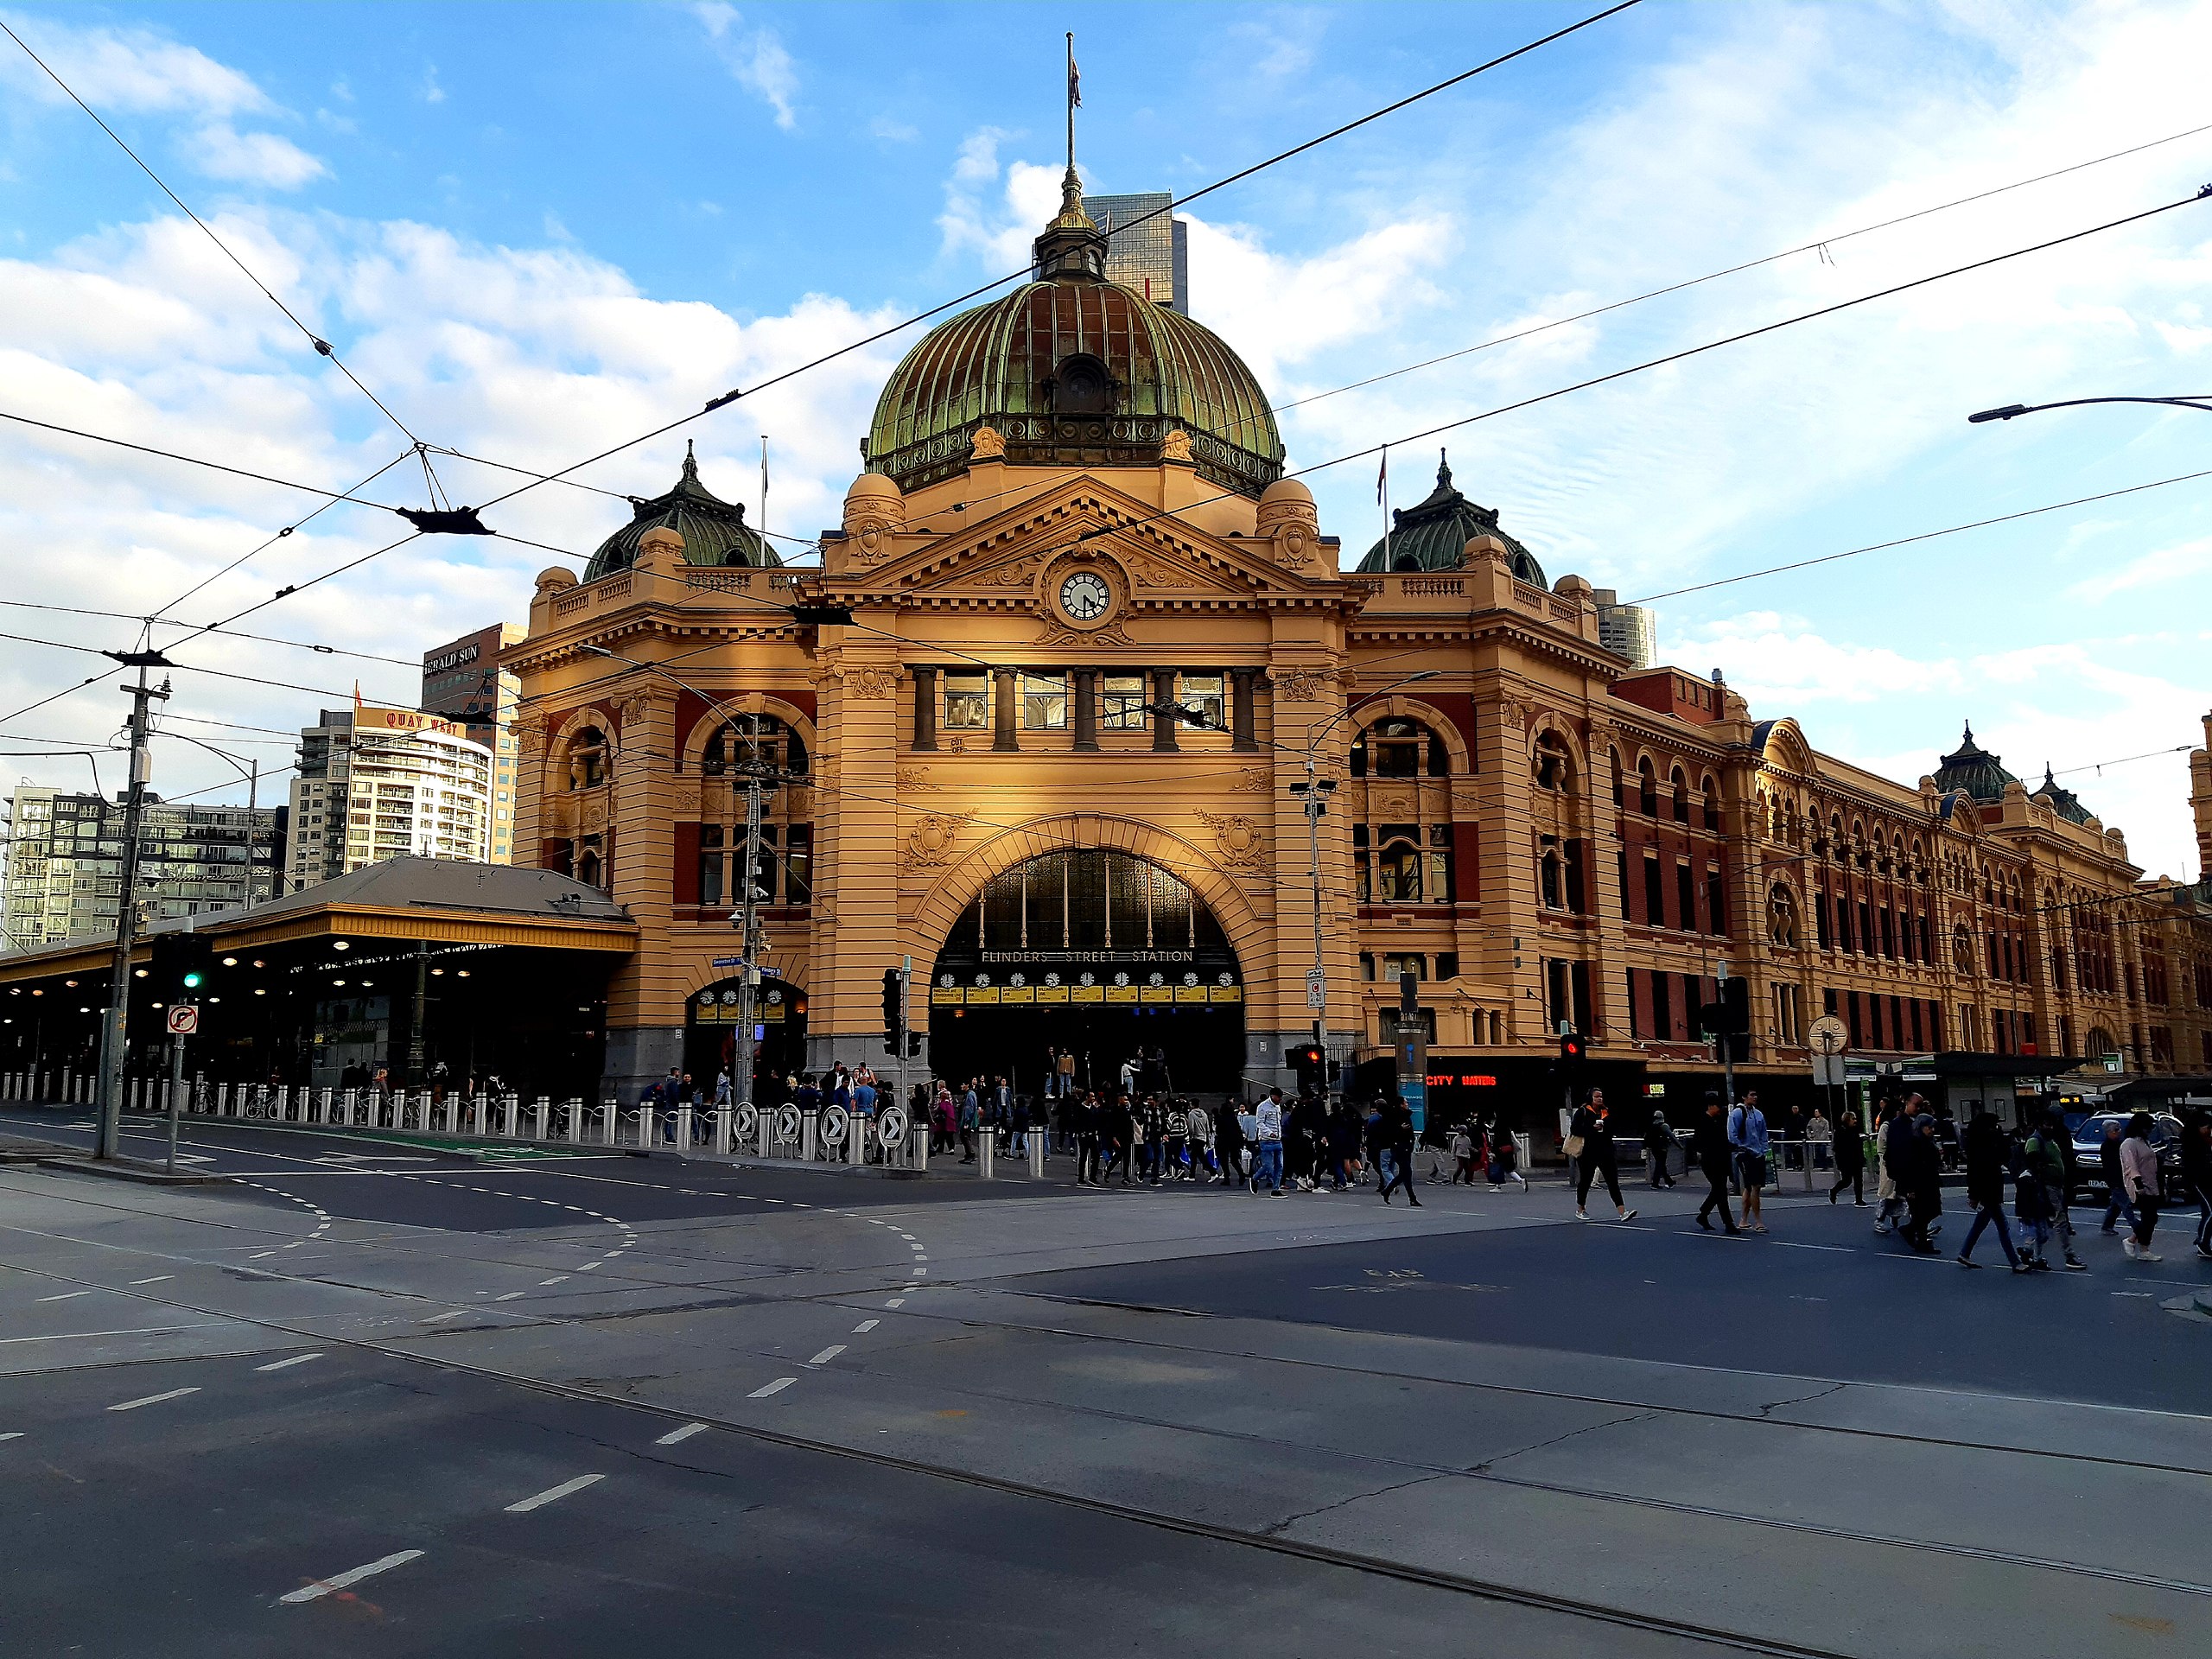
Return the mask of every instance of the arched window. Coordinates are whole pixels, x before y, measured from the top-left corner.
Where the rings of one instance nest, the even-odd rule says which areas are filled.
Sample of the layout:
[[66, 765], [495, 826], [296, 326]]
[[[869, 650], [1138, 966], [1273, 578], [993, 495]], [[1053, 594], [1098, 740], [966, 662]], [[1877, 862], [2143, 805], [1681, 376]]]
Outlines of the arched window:
[[1538, 788], [1570, 794], [1575, 792], [1573, 757], [1567, 740], [1554, 732], [1548, 731], [1540, 734], [1535, 746], [1532, 761], [1533, 779]]
[[1417, 720], [1394, 715], [1374, 722], [1357, 734], [1351, 753], [1351, 772], [1353, 777], [1408, 778], [1449, 776], [1450, 753], [1440, 735]]
[[1053, 413], [1061, 416], [1103, 416], [1115, 413], [1114, 383], [1104, 364], [1090, 354], [1077, 353], [1062, 359], [1048, 385]]
[[587, 849], [577, 860], [575, 868], [575, 880], [586, 886], [596, 887], [602, 887], [602, 867], [600, 855], [596, 850]]
[[1388, 903], [1412, 903], [1421, 901], [1423, 895], [1422, 856], [1417, 825], [1384, 825], [1382, 841], [1376, 857], [1376, 887], [1379, 901]]
[[587, 726], [578, 730], [570, 740], [568, 749], [569, 769], [567, 786], [569, 791], [596, 787], [607, 780], [607, 741], [603, 730], [596, 726]]
[[1639, 810], [1646, 817], [1657, 817], [1658, 803], [1655, 769], [1649, 757], [1643, 757], [1638, 761], [1639, 791]]
[[1706, 774], [1700, 779], [1699, 788], [1703, 798], [1702, 809], [1703, 827], [1709, 830], [1717, 831], [1721, 828], [1721, 811], [1719, 786], [1711, 774]]
[[1619, 750], [1616, 747], [1609, 748], [1609, 764], [1613, 804], [1618, 808], [1625, 807], [1625, 792], [1624, 773]]
[[734, 772], [760, 771], [802, 776], [808, 772], [809, 758], [803, 737], [776, 716], [763, 714], [734, 715], [715, 728], [706, 742], [701, 762], [701, 772], [707, 776], [721, 776]]
[[1546, 909], [1566, 909], [1564, 872], [1560, 855], [1556, 848], [1547, 848], [1540, 857], [1540, 901]]
[[1785, 884], [1777, 882], [1770, 888], [1768, 907], [1768, 931], [1770, 943], [1779, 947], [1795, 948], [1798, 942], [1798, 911], [1794, 892]]

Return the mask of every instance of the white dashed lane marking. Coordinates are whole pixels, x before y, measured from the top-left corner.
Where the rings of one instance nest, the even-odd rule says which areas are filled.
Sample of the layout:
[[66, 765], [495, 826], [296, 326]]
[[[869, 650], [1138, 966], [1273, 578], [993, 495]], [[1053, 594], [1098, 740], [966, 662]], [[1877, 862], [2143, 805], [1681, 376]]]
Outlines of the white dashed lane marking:
[[161, 1274], [129, 1282], [134, 1287], [162, 1282], [172, 1279], [176, 1275], [169, 1274]]
[[425, 1553], [418, 1548], [397, 1553], [337, 1574], [326, 1580], [316, 1580], [277, 1599], [283, 1605], [298, 1605], [310, 1602], [368, 1578], [405, 1564], [421, 1557]]
[[777, 1393], [788, 1387], [798, 1379], [794, 1376], [785, 1376], [775, 1380], [752, 1392], [747, 1397], [753, 1399], [766, 1398]]
[[855, 1328], [854, 1334], [865, 1333], [877, 1327], [880, 1323], [878, 1319], [872, 1318], [863, 1321]]
[[323, 1357], [321, 1352], [311, 1352], [296, 1356], [254, 1368], [257, 1372], [272, 1372], [294, 1367]]
[[105, 1408], [111, 1412], [127, 1411], [173, 1400], [201, 1391], [198, 1386], [181, 1388], [112, 1405]]
[[657, 1439], [654, 1444], [666, 1446], [677, 1444], [706, 1430], [709, 1425], [696, 1421], [679, 1427]]
[[605, 1478], [601, 1474], [589, 1474], [578, 1477], [505, 1507], [507, 1513], [527, 1513], [550, 1503]]
[[806, 1363], [810, 1366], [818, 1366], [827, 1363], [846, 1351], [846, 1344], [834, 1344], [823, 1349]]
[[78, 1298], [94, 1294], [87, 1289], [67, 1293], [64, 1293], [37, 1298], [37, 1301], [42, 1303], [54, 1302]]

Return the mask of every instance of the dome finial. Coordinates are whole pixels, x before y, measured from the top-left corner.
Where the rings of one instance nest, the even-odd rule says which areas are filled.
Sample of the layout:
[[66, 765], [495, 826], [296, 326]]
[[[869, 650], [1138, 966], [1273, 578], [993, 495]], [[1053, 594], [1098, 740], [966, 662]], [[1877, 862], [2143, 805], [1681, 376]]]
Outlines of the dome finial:
[[681, 474], [684, 479], [694, 482], [697, 481], [698, 475], [693, 440], [687, 439], [687, 450]]
[[1033, 244], [1033, 258], [1040, 280], [1061, 278], [1104, 280], [1106, 238], [1084, 210], [1080, 178], [1076, 167], [1074, 141], [1075, 110], [1080, 104], [1079, 77], [1070, 31], [1067, 35], [1066, 123], [1067, 156], [1059, 213]]
[[1452, 483], [1452, 476], [1448, 465], [1448, 454], [1446, 448], [1440, 447], [1440, 467], [1437, 479], [1439, 490], [1448, 489]]

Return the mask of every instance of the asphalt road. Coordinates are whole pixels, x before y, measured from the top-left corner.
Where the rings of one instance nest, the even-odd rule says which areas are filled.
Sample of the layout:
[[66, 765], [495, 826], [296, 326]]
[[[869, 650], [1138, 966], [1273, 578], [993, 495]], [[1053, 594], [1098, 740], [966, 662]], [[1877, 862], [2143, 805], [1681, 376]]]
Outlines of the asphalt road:
[[[2021, 1280], [1910, 1259], [1867, 1232], [1870, 1211], [1777, 1202], [1768, 1238], [1732, 1243], [1697, 1234], [1682, 1194], [1651, 1195], [1635, 1224], [1573, 1224], [1563, 1193], [1427, 1189], [1418, 1213], [1363, 1195], [1268, 1200], [1194, 1186], [1102, 1192], [937, 1174], [926, 1182], [618, 1155], [466, 1155], [331, 1133], [191, 1125], [187, 1154], [233, 1181], [161, 1189], [22, 1166], [0, 1169], [0, 1537], [10, 1569], [0, 1653], [107, 1654], [706, 1651], [872, 1656], [1026, 1651], [1706, 1656], [1745, 1652], [1875, 1659], [2149, 1659], [2212, 1649], [2212, 1586], [2200, 1525], [2212, 1488], [2212, 1322], [2191, 1299], [2212, 1277], [2174, 1236], [2160, 1268], [2126, 1265], [2113, 1240], [2085, 1239], [2091, 1274]], [[6, 1109], [0, 1128], [81, 1141], [83, 1116]]]

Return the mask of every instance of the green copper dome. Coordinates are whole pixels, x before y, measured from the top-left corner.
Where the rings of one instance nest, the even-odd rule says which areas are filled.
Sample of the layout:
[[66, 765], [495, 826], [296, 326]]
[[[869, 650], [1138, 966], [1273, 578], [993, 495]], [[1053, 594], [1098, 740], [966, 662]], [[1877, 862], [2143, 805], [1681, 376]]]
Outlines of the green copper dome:
[[632, 498], [633, 520], [605, 540], [589, 561], [582, 579], [586, 583], [629, 568], [635, 560], [640, 539], [650, 531], [666, 527], [683, 537], [685, 563], [708, 566], [781, 564], [780, 557], [757, 532], [744, 523], [744, 505], [722, 501], [701, 483], [695, 458], [689, 444], [679, 481], [667, 493], [646, 501]]
[[1240, 357], [1205, 327], [1103, 276], [1105, 237], [1087, 217], [1071, 174], [1061, 213], [1036, 243], [1039, 279], [937, 326], [899, 363], [881, 392], [862, 451], [868, 470], [889, 476], [906, 491], [957, 474], [970, 463], [975, 433], [988, 425], [1003, 440], [1009, 464], [1156, 467], [1173, 433], [1188, 436], [1190, 461], [1209, 481], [1255, 498], [1281, 476], [1284, 449], [1264, 392]]
[[1456, 569], [1460, 568], [1465, 543], [1478, 535], [1494, 535], [1505, 543], [1512, 574], [1517, 580], [1541, 588], [1549, 586], [1542, 569], [1527, 549], [1499, 528], [1497, 511], [1473, 503], [1454, 486], [1447, 462], [1440, 456], [1436, 486], [1429, 496], [1412, 508], [1393, 511], [1391, 533], [1377, 541], [1356, 569], [1362, 573]]
[[1962, 791], [1979, 802], [2001, 801], [2005, 785], [2018, 780], [2001, 766], [1999, 757], [1981, 749], [1974, 740], [1969, 722], [1965, 728], [1960, 749], [1943, 758], [1932, 780], [1940, 791]]
[[2031, 791], [2034, 797], [2047, 798], [2062, 819], [2077, 824], [2086, 823], [2093, 815], [2081, 803], [2076, 793], [2056, 784], [2053, 772], [2047, 761], [2045, 779]]

